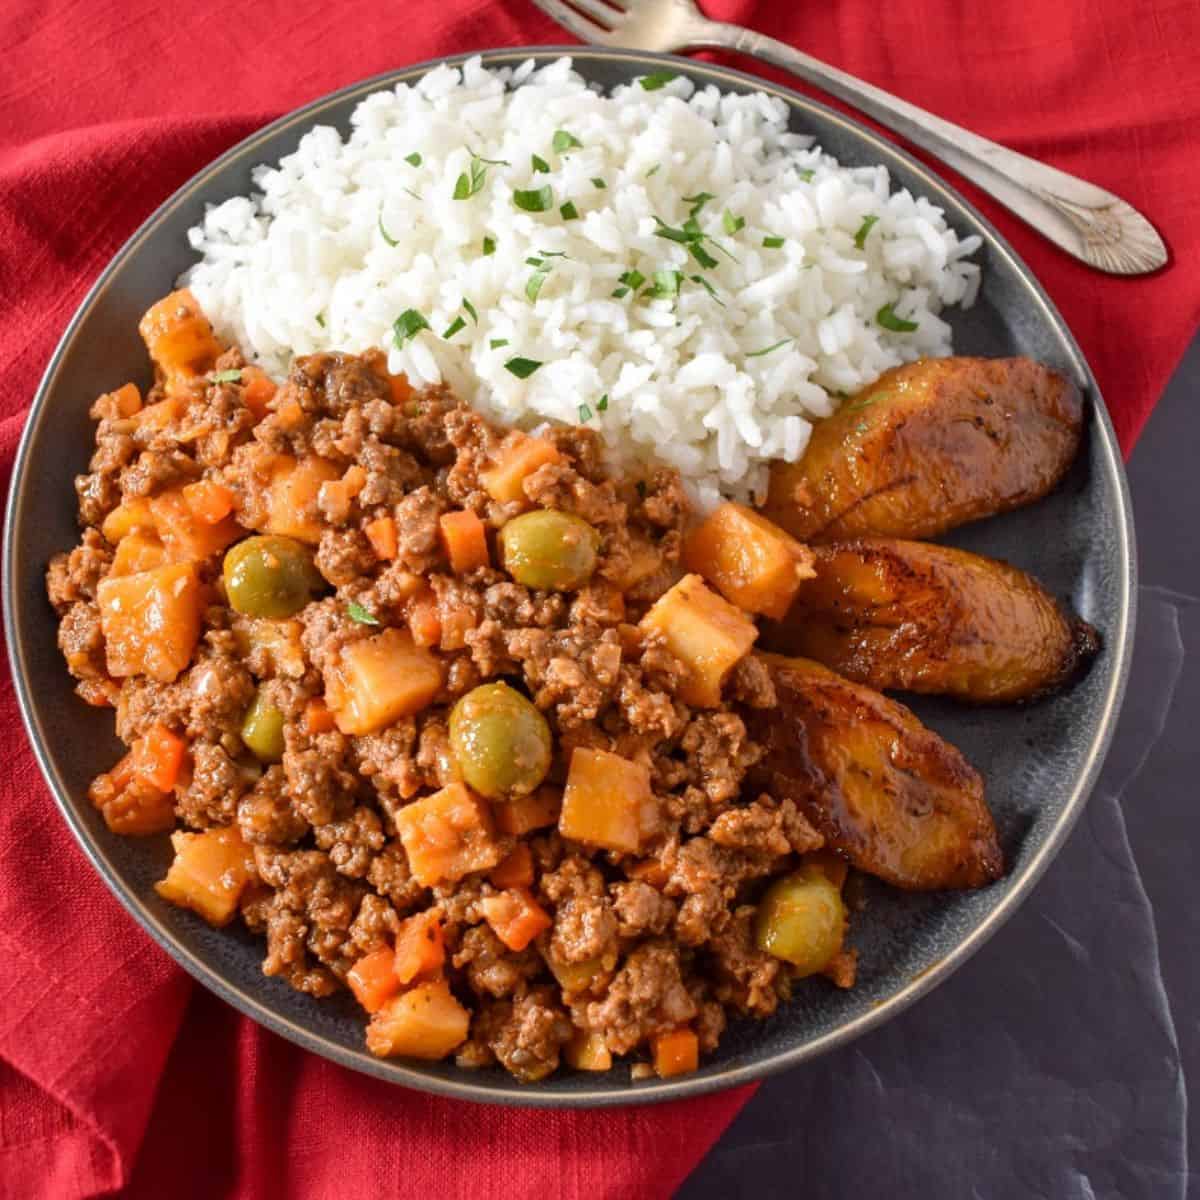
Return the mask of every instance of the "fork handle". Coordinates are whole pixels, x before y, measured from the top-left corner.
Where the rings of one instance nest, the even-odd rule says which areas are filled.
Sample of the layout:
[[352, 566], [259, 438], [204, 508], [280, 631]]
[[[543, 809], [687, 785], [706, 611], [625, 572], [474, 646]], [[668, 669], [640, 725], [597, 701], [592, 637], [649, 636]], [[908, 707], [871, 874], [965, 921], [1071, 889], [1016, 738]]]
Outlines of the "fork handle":
[[736, 25], [706, 20], [696, 31], [697, 39], [689, 44], [735, 50], [783, 68], [848, 103], [917, 146], [931, 152], [996, 199], [1069, 254], [1102, 271], [1122, 275], [1144, 274], [1164, 266], [1168, 259], [1167, 250], [1153, 225], [1129, 204], [1108, 191], [975, 134], [797, 50], [783, 42]]

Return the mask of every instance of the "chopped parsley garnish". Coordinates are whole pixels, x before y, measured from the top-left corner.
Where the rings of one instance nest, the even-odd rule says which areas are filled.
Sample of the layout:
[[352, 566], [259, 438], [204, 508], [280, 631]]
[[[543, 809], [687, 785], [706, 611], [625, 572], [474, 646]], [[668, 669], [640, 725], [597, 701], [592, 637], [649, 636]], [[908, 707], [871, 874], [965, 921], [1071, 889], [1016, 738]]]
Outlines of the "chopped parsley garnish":
[[718, 293], [712, 284], [701, 275], [697, 275], [690, 276], [691, 281], [701, 285], [709, 294], [721, 307], [725, 307], [724, 302], [720, 300]]
[[582, 142], [568, 131], [560, 129], [555, 132], [552, 139], [552, 149], [559, 154], [563, 154], [572, 149], [582, 147]]
[[688, 197], [683, 197], [683, 202], [691, 205], [690, 216], [694, 220], [709, 201], [715, 198], [712, 194], [703, 191], [694, 196]]
[[658, 173], [661, 168], [662, 163], [659, 163], [650, 168], [646, 173], [645, 178], [649, 178]]
[[359, 623], [370, 625], [380, 625], [379, 619], [367, 609], [356, 601], [351, 601], [347, 606], [347, 612], [351, 619]]
[[575, 205], [572, 201], [568, 201], [560, 206], [560, 214], [564, 220], [574, 220], [579, 219], [579, 214]]
[[423, 160], [421, 155], [418, 151], [405, 156], [405, 161], [416, 167], [421, 166]]
[[422, 330], [428, 330], [430, 327], [427, 320], [421, 313], [414, 309], [407, 309], [396, 320], [393, 325], [393, 334], [397, 349], [403, 348], [404, 344]]
[[540, 188], [525, 190], [518, 189], [513, 191], [513, 199], [515, 206], [523, 211], [532, 212], [544, 212], [550, 209], [553, 204], [552, 190], [548, 184]]
[[646, 281], [646, 277], [639, 271], [634, 269], [622, 273], [619, 277], [620, 286], [611, 293], [614, 298], [622, 298], [631, 291], [636, 292]]
[[532, 302], [536, 301], [542, 287], [548, 276], [548, 270], [543, 269], [534, 272], [531, 276], [526, 285], [525, 292], [526, 297]]
[[644, 91], [654, 91], [659, 90], [677, 77], [677, 73], [672, 71], [664, 71], [649, 74], [640, 78], [639, 82]]
[[599, 400], [597, 404], [597, 409], [599, 412], [603, 412], [607, 410], [609, 403], [609, 398], [606, 392]]
[[919, 323], [900, 318], [895, 314], [894, 305], [889, 303], [880, 308], [876, 315], [876, 321], [882, 327], [893, 332], [912, 332], [918, 329]]
[[712, 269], [718, 265], [718, 260], [705, 248], [705, 242], [709, 242], [724, 253], [729, 253], [701, 230], [694, 217], [689, 217], [682, 228], [672, 228], [656, 215], [654, 219], [658, 226], [655, 235], [685, 246], [703, 268]]
[[453, 194], [454, 200], [465, 200], [477, 194], [482, 188], [486, 180], [488, 166], [499, 165], [508, 166], [512, 164], [505, 160], [491, 160], [484, 158], [469, 150], [471, 158], [469, 172], [462, 173], [457, 179]]
[[544, 264], [544, 259], [536, 256], [530, 256], [525, 259], [525, 264], [537, 268], [541, 268]]
[[461, 302], [461, 307], [468, 313], [471, 318], [473, 323], [478, 324], [478, 315], [476, 309], [468, 299], [464, 297]]
[[536, 173], [549, 173], [550, 167], [546, 161], [536, 154], [531, 154], [531, 161], [532, 170]]
[[322, 313], [318, 313], [316, 316], [316, 321], [320, 327], [325, 328], [326, 326], [326, 319]]
[[762, 244], [764, 248], [779, 248], [783, 246], [786, 241], [782, 236], [764, 236]]
[[490, 236], [484, 236], [482, 246], [482, 252], [485, 257], [494, 254], [496, 247], [496, 242], [494, 238]]
[[866, 239], [872, 228], [878, 221], [879, 217], [875, 215], [868, 215], [864, 219], [854, 237], [854, 245], [860, 250], [864, 248]]
[[490, 348], [495, 349], [500, 348], [509, 344], [508, 340], [503, 338], [490, 339], [489, 344]]
[[728, 208], [723, 213], [722, 223], [726, 233], [732, 236], [741, 230], [745, 225], [745, 219], [739, 216], [735, 216]]
[[383, 224], [382, 212], [381, 210], [378, 220], [378, 228], [385, 242], [392, 247], [398, 245], [397, 239], [392, 238]]
[[780, 348], [791, 343], [795, 339], [791, 338], [786, 338], [772, 345], [759, 350], [747, 353], [745, 357], [758, 357], [767, 355]]
[[410, 188], [404, 187], [402, 190], [416, 200], [421, 201], [421, 196], [416, 192]]
[[242, 369], [231, 369], [213, 373], [210, 377], [212, 383], [217, 384], [241, 382], [242, 376]]
[[516, 377], [523, 380], [528, 378], [542, 366], [542, 362], [522, 357], [514, 357], [504, 363], [504, 367]]
[[600, 190], [606, 189], [607, 185], [604, 179], [598, 177], [594, 177], [590, 180], [594, 187]]
[[645, 294], [652, 299], [660, 299], [676, 297], [683, 277], [681, 272], [674, 270], [664, 269], [655, 272], [653, 285]]
[[461, 316], [454, 318], [454, 320], [441, 335], [444, 340], [449, 340], [456, 334], [465, 328], [465, 322]]
[[815, 177], [815, 172], [813, 169], [796, 167], [796, 170], [802, 181], [809, 182]]
[[591, 419], [593, 415], [591, 408], [585, 403], [578, 406], [578, 415], [581, 423], [585, 423]]

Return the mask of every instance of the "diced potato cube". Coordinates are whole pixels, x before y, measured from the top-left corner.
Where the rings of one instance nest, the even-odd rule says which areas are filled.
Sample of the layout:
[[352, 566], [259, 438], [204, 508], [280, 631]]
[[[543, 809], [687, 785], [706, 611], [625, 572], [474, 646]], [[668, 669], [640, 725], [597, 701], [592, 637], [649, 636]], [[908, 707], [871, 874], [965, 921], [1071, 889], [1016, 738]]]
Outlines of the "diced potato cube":
[[268, 517], [265, 527], [265, 532], [292, 537], [314, 545], [319, 541], [324, 528], [316, 504], [321, 484], [341, 478], [341, 472], [333, 463], [315, 456], [308, 456], [300, 461], [284, 456], [273, 473], [269, 490]]
[[686, 667], [687, 675], [680, 689], [680, 698], [695, 707], [717, 707], [721, 701], [721, 688], [727, 674], [749, 651], [758, 634], [757, 627], [743, 612], [710, 590], [696, 574], [688, 574], [659, 599], [641, 621], [640, 628], [646, 631], [658, 631], [664, 638], [668, 649]]
[[98, 586], [98, 601], [109, 674], [117, 678], [143, 674], [161, 682], [171, 682], [188, 665], [200, 636], [204, 592], [195, 563], [177, 563], [126, 576], [105, 578]]
[[727, 502], [720, 505], [688, 538], [684, 546], [683, 561], [686, 568], [701, 575], [718, 589], [725, 598], [744, 610], [780, 619], [785, 616], [802, 581], [814, 576], [812, 552], [771, 521], [741, 504]]
[[495, 821], [498, 829], [507, 834], [522, 835], [536, 829], [557, 825], [562, 805], [562, 795], [557, 789], [548, 786], [540, 788], [528, 795], [512, 797], [496, 804], [494, 809]]
[[561, 462], [562, 455], [548, 439], [531, 437], [518, 431], [513, 431], [504, 439], [493, 465], [480, 473], [479, 478], [486, 492], [496, 501], [502, 503], [524, 502], [525, 498], [523, 487], [525, 479], [544, 464]]
[[198, 833], [176, 832], [172, 836], [175, 858], [164, 880], [156, 884], [156, 890], [161, 897], [175, 904], [192, 909], [214, 926], [226, 925], [233, 917], [243, 889], [253, 874], [253, 852], [244, 842], [236, 825]]
[[445, 960], [445, 952], [440, 913], [435, 910], [425, 910], [406, 919], [401, 925], [396, 941], [393, 965], [393, 971], [399, 983], [408, 984], [421, 975], [431, 975], [441, 970]]
[[456, 782], [431, 795], [408, 804], [396, 814], [395, 821], [414, 878], [423, 886], [431, 886], [439, 882], [456, 880], [469, 873], [489, 870], [501, 860], [502, 851], [494, 836], [492, 818], [487, 804], [464, 784]]
[[117, 577], [153, 570], [172, 562], [171, 557], [156, 534], [135, 530], [120, 540], [114, 556], [110, 576]]
[[638, 853], [648, 812], [654, 805], [648, 768], [606, 751], [577, 747], [572, 753], [558, 830], [565, 837], [619, 852]]
[[612, 1055], [601, 1033], [577, 1030], [564, 1048], [564, 1056], [569, 1066], [577, 1070], [594, 1071], [608, 1071], [612, 1065]]
[[341, 653], [341, 662], [328, 680], [326, 698], [337, 719], [338, 728], [345, 734], [361, 735], [377, 731], [426, 707], [442, 687], [443, 676], [441, 663], [429, 649], [417, 646], [407, 630], [389, 628], [374, 636], [347, 646]]
[[221, 553], [241, 536], [243, 532], [233, 516], [229, 515], [215, 523], [209, 523], [199, 520], [180, 489], [173, 489], [151, 499], [149, 505], [159, 537], [171, 560], [179, 562], [202, 561]]
[[136, 773], [135, 755], [131, 751], [109, 772], [100, 775], [92, 782], [88, 792], [89, 801], [100, 811], [110, 831], [123, 835], [149, 835], [170, 830], [175, 823], [174, 796], [158, 789]]
[[139, 324], [139, 330], [152, 359], [163, 373], [169, 392], [179, 383], [211, 370], [223, 349], [192, 293], [182, 288], [154, 304], [144, 315]]
[[418, 985], [392, 998], [373, 1017], [366, 1031], [367, 1046], [371, 1053], [381, 1057], [403, 1056], [432, 1060], [444, 1058], [457, 1048], [467, 1037], [470, 1021], [469, 1013], [453, 996], [444, 979]]
[[485, 897], [478, 904], [486, 920], [501, 942], [509, 949], [515, 952], [523, 951], [538, 935], [552, 926], [554, 920], [538, 902], [527, 887], [516, 887]]
[[106, 540], [116, 545], [123, 538], [136, 530], [151, 531], [155, 529], [155, 524], [148, 500], [139, 498], [126, 501], [114, 508], [104, 519], [101, 530]]

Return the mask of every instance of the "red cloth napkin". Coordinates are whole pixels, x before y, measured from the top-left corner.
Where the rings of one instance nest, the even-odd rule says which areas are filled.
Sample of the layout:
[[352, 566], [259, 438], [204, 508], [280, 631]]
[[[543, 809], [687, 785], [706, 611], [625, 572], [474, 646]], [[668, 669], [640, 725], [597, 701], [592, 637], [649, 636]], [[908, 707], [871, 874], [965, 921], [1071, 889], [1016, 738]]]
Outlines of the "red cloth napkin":
[[[657, 1108], [578, 1113], [488, 1108], [427, 1097], [349, 1073], [266, 1033], [193, 985], [118, 907], [76, 848], [36, 771], [5, 674], [0, 687], [0, 726], [8, 751], [0, 780], [0, 1196], [64, 1200], [125, 1188], [130, 1196], [314, 1200], [337, 1196], [538, 1196], [593, 1200], [670, 1195], [744, 1102], [750, 1089]], [[0, 468], [5, 486], [26, 409], [53, 344], [97, 273], [144, 216], [200, 167], [269, 118], [359, 78], [438, 55], [491, 46], [571, 40], [524, 0], [442, 0], [436, 5], [354, 0], [210, 0], [93, 0], [86, 6], [37, 0], [0, 0]], [[1200, 318], [1200, 158], [1193, 147], [1200, 110], [1200, 7], [1192, 0], [1069, 0], [1008, 6], [940, 0], [816, 2], [705, 0], [709, 14], [750, 24], [989, 136], [1117, 191], [1156, 221], [1178, 264], [1147, 280], [1113, 280], [1085, 270], [965, 185], [1036, 270], [1088, 353], [1128, 451]]]

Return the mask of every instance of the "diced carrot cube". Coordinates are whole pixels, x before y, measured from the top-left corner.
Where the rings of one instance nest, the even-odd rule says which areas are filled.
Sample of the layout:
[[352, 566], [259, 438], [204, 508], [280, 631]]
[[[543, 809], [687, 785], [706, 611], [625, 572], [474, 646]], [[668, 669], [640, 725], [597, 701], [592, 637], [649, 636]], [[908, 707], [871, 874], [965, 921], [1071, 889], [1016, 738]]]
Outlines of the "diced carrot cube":
[[725, 598], [744, 610], [780, 619], [786, 614], [802, 581], [814, 576], [812, 552], [771, 521], [741, 504], [725, 502], [712, 512], [704, 522], [692, 532], [685, 542], [683, 560], [686, 569], [701, 575], [718, 589]]
[[523, 485], [526, 478], [544, 464], [561, 462], [562, 455], [548, 439], [532, 437], [519, 431], [513, 431], [504, 439], [493, 465], [481, 472], [479, 478], [485, 490], [496, 502], [512, 503], [525, 501]]
[[98, 776], [89, 787], [88, 798], [101, 813], [109, 829], [119, 835], [149, 835], [164, 832], [172, 828], [175, 821], [173, 796], [156, 788], [134, 773], [134, 755], [131, 750], [110, 772]]
[[453, 996], [445, 979], [420, 984], [392, 998], [373, 1017], [366, 1031], [367, 1046], [371, 1053], [381, 1057], [404, 1056], [430, 1060], [441, 1059], [453, 1052], [467, 1037], [470, 1021], [469, 1013]]
[[394, 972], [399, 984], [409, 984], [420, 975], [429, 975], [440, 970], [446, 959], [440, 914], [432, 910], [426, 910], [405, 920], [397, 937], [394, 961]]
[[653, 804], [649, 770], [644, 766], [607, 751], [578, 747], [572, 753], [558, 826], [563, 837], [626, 853], [637, 853], [646, 819], [645, 810]]
[[111, 392], [100, 397], [93, 406], [92, 415], [97, 417], [101, 415], [127, 419], [136, 415], [142, 409], [142, 399], [138, 386], [130, 382]]
[[184, 761], [186, 746], [184, 739], [162, 724], [155, 724], [134, 745], [133, 753], [137, 774], [158, 790], [169, 793], [174, 787]]
[[651, 1040], [655, 1071], [660, 1077], [665, 1078], [694, 1071], [698, 1068], [699, 1058], [698, 1036], [691, 1029], [683, 1028], [653, 1036]]
[[543, 787], [530, 794], [513, 797], [494, 805], [495, 826], [503, 833], [520, 836], [536, 829], [548, 827], [557, 824], [562, 806], [562, 795], [556, 788]]
[[395, 971], [395, 956], [391, 947], [384, 947], [358, 959], [346, 975], [346, 983], [358, 1001], [368, 1013], [373, 1014], [379, 1010], [387, 1000], [399, 990], [401, 981], [397, 977]]
[[369, 638], [349, 645], [342, 651], [340, 664], [327, 680], [326, 701], [335, 714], [338, 727], [343, 733], [358, 735], [374, 732], [425, 708], [442, 687], [443, 678], [441, 662], [427, 649], [416, 645], [408, 631], [389, 628]]
[[333, 731], [336, 727], [336, 720], [334, 715], [321, 698], [313, 698], [306, 704], [304, 714], [304, 727], [307, 734], [312, 735]]
[[442, 634], [441, 622], [436, 598], [430, 590], [423, 588], [421, 592], [412, 598], [408, 604], [407, 617], [409, 628], [416, 645], [424, 647], [439, 645]]
[[608, 1071], [612, 1065], [612, 1055], [602, 1034], [594, 1031], [576, 1030], [571, 1039], [564, 1047], [564, 1056], [569, 1066], [577, 1070], [594, 1071]]
[[640, 622], [641, 630], [661, 633], [670, 652], [686, 667], [687, 674], [679, 691], [681, 699], [695, 707], [717, 707], [721, 701], [721, 688], [727, 674], [749, 651], [758, 635], [757, 627], [744, 613], [707, 587], [697, 574], [688, 574], [657, 601]]
[[284, 455], [274, 470], [269, 488], [268, 517], [264, 528], [266, 532], [292, 537], [314, 545], [319, 542], [324, 526], [316, 506], [320, 485], [340, 478], [341, 473], [334, 464], [325, 459], [310, 455], [299, 461]]
[[160, 682], [172, 682], [188, 664], [200, 636], [203, 589], [194, 563], [178, 563], [114, 579], [111, 575], [100, 582], [97, 593], [108, 673], [116, 678], [144, 674]]
[[388, 380], [393, 403], [401, 406], [415, 394], [415, 390], [410, 383], [405, 374], [389, 375]]
[[479, 907], [492, 930], [505, 946], [516, 953], [522, 951], [541, 933], [553, 924], [552, 919], [527, 888], [513, 888], [479, 900]]
[[139, 330], [152, 359], [162, 372], [169, 392], [181, 383], [211, 370], [224, 348], [214, 335], [211, 325], [190, 291], [182, 289], [170, 294], [147, 310], [139, 324]]
[[507, 857], [500, 862], [489, 875], [490, 882], [499, 889], [523, 887], [530, 888], [534, 881], [534, 867], [532, 853], [528, 844], [522, 842], [517, 844]]
[[502, 853], [494, 837], [492, 820], [487, 804], [462, 783], [454, 782], [435, 793], [407, 805], [398, 811], [394, 819], [414, 877], [423, 886], [431, 886], [442, 881], [454, 881], [469, 873], [489, 870], [499, 862]]
[[490, 561], [485, 526], [478, 516], [469, 509], [443, 514], [439, 520], [441, 538], [453, 571], [458, 574], [489, 565]]
[[394, 518], [385, 515], [364, 525], [364, 532], [376, 555], [381, 559], [389, 561], [396, 559], [398, 552], [398, 533]]
[[197, 481], [182, 487], [182, 496], [195, 520], [208, 525], [215, 525], [233, 512], [236, 498], [231, 490], [213, 479]]
[[171, 559], [176, 562], [203, 561], [222, 552], [242, 535], [242, 530], [232, 515], [227, 514], [214, 523], [196, 516], [182, 489], [173, 489], [151, 499], [149, 504], [159, 536]]
[[274, 397], [278, 387], [261, 369], [254, 367], [247, 367], [242, 370], [242, 401], [259, 421], [268, 414], [270, 402]]
[[253, 874], [253, 855], [250, 847], [245, 844], [237, 827], [231, 826], [198, 833], [176, 832], [171, 837], [176, 856], [164, 880], [155, 885], [158, 894], [172, 903], [192, 909], [214, 926], [226, 925], [233, 917], [242, 891]]

